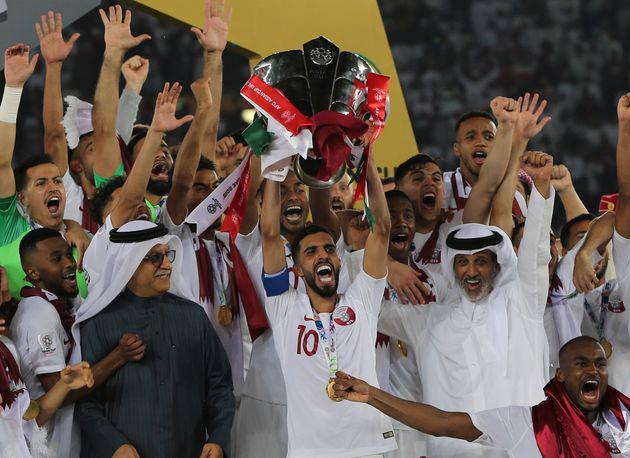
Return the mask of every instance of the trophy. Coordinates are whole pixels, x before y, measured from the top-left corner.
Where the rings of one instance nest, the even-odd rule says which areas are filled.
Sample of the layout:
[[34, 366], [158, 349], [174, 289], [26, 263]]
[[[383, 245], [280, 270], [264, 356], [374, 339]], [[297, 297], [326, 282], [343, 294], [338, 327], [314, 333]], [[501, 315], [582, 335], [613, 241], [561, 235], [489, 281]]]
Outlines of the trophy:
[[[321, 36], [303, 44], [303, 50], [293, 50], [276, 53], [265, 58], [254, 67], [254, 74], [268, 85], [280, 91], [303, 115], [310, 117], [324, 111], [332, 111], [356, 118], [363, 122], [369, 118], [369, 112], [366, 116], [362, 110], [366, 98], [356, 97], [357, 87], [356, 82], [366, 83], [368, 73], [375, 71], [371, 64], [355, 53], [339, 50], [338, 46]], [[337, 170], [326, 171], [325, 161], [314, 144], [314, 149], [309, 151], [306, 158], [296, 155], [293, 161], [294, 172], [299, 180], [308, 186], [316, 188], [325, 188], [331, 186], [342, 178], [348, 167], [345, 158]], [[367, 131], [367, 124], [358, 124], [364, 127], [363, 132]]]

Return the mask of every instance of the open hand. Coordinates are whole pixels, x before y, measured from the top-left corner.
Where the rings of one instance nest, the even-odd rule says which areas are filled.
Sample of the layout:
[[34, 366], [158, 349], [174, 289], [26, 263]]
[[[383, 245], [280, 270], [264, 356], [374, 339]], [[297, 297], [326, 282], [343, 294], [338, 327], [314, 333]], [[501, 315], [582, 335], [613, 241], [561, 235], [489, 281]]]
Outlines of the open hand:
[[547, 105], [547, 101], [543, 100], [538, 104], [539, 98], [539, 94], [535, 93], [530, 101], [530, 94], [526, 93], [522, 99], [522, 101], [515, 128], [515, 134], [521, 138], [527, 140], [529, 140], [539, 134], [547, 123], [551, 120], [551, 117], [546, 116], [539, 120]]
[[124, 19], [122, 8], [119, 4], [114, 7], [110, 6], [108, 10], [109, 17], [103, 9], [98, 10], [105, 28], [105, 34], [104, 36], [106, 48], [122, 51], [126, 51], [137, 46], [146, 40], [151, 39], [150, 35], [144, 34], [134, 37], [130, 30], [132, 14], [130, 10], [125, 11]]
[[40, 45], [42, 56], [47, 65], [63, 62], [68, 56], [72, 50], [75, 43], [81, 35], [78, 33], [74, 33], [67, 42], [63, 40], [62, 31], [63, 27], [62, 22], [62, 13], [56, 13], [56, 18], [53, 12], [49, 11], [47, 16], [41, 15], [41, 24], [37, 23], [35, 26]]
[[205, 0], [205, 16], [204, 29], [202, 30], [196, 27], [190, 29], [195, 35], [198, 41], [202, 46], [206, 52], [222, 52], [225, 48], [227, 43], [228, 27], [232, 14], [232, 7], [225, 11], [224, 4], [224, 0], [220, 0], [218, 4], [215, 0]]
[[420, 280], [421, 273], [408, 266], [396, 261], [388, 261], [388, 282], [395, 290], [401, 303], [406, 304], [410, 303], [415, 305], [427, 303], [426, 297], [431, 295], [430, 287]]
[[38, 60], [39, 54], [34, 54], [33, 59], [29, 59], [30, 47], [21, 43], [5, 49], [4, 62], [4, 71], [6, 86], [11, 87], [23, 87], [25, 83], [32, 74], [36, 66]]
[[159, 93], [156, 102], [151, 128], [154, 132], [166, 133], [176, 129], [185, 124], [192, 121], [193, 115], [187, 115], [177, 120], [175, 115], [177, 107], [177, 102], [183, 88], [177, 82], [171, 87], [168, 82], [164, 86], [163, 91]]

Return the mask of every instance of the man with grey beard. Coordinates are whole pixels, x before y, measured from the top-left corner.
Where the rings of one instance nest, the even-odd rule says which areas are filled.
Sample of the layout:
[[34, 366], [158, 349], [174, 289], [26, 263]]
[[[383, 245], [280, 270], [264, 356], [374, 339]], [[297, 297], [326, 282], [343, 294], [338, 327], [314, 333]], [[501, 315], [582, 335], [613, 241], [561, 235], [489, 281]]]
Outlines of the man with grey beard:
[[[518, 259], [515, 254], [508, 236], [498, 227], [476, 224], [463, 224], [452, 229], [447, 236], [441, 264], [444, 276], [451, 286], [449, 296], [427, 307], [415, 307], [392, 303], [382, 309], [378, 325], [379, 332], [405, 341], [412, 345], [423, 387], [423, 401], [446, 410], [477, 411], [514, 405], [534, 405], [542, 400], [541, 388], [545, 385], [548, 354], [548, 348], [543, 321], [548, 284], [549, 236], [554, 194], [550, 184], [552, 157], [544, 153], [527, 152], [521, 160], [532, 167], [535, 186], [530, 199], [530, 205]], [[507, 457], [506, 452], [474, 444], [443, 438], [429, 437], [427, 441], [427, 457]]]

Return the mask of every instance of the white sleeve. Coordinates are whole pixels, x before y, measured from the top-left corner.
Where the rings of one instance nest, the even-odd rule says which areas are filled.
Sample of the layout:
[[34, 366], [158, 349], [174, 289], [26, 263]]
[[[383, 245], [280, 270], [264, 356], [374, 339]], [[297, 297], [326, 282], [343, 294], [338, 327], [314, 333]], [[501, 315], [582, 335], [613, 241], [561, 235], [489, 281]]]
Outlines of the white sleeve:
[[62, 178], [66, 196], [66, 201], [64, 213], [64, 219], [68, 219], [76, 221], [78, 224], [82, 224], [83, 189], [74, 181], [72, 176], [69, 167]]
[[270, 326], [273, 328], [278, 326], [282, 326], [288, 313], [289, 307], [293, 306], [297, 303], [299, 294], [297, 290], [290, 288], [287, 291], [279, 295], [269, 297], [265, 295], [265, 300], [264, 304]]
[[170, 234], [176, 235], [181, 238], [186, 224], [185, 219], [178, 225], [173, 222], [171, 217], [168, 211], [168, 206], [166, 202], [160, 212], [156, 222], [164, 225]]
[[239, 233], [235, 239], [235, 243], [243, 259], [247, 262], [247, 260], [252, 259], [257, 250], [262, 246], [262, 241], [259, 227], [259, 223], [257, 223], [253, 230], [248, 234], [244, 235]]
[[42, 304], [37, 304], [38, 308], [37, 314], [30, 314], [28, 322], [22, 323], [16, 335], [16, 342], [24, 365], [28, 365], [35, 375], [46, 374], [58, 372], [65, 368], [66, 364], [65, 346], [68, 341], [68, 337], [60, 321], [58, 314], [51, 305], [42, 299]]
[[512, 406], [478, 412], [469, 414], [474, 426], [483, 434], [473, 442], [510, 451], [517, 447], [523, 440], [527, 440], [527, 436], [532, 433], [533, 429], [531, 415], [531, 407], [525, 407]]
[[527, 217], [518, 254], [518, 265], [519, 282], [522, 289], [523, 300], [518, 302], [524, 305], [523, 314], [534, 319], [542, 319], [546, 305], [549, 285], [548, 265], [551, 258], [550, 249], [550, 230], [555, 194], [554, 188], [550, 186], [550, 194], [547, 199], [543, 198], [537, 189], [533, 187], [530, 198]]
[[630, 239], [624, 238], [615, 230], [613, 234], [613, 259], [616, 272], [617, 282], [621, 290], [621, 297], [624, 303], [630, 305], [630, 288], [628, 282], [630, 279]]
[[386, 276], [382, 278], [378, 279], [373, 278], [366, 273], [363, 269], [360, 270], [346, 291], [344, 295], [346, 299], [349, 303], [359, 304], [364, 308], [365, 312], [373, 316], [378, 316], [386, 284]]
[[119, 107], [116, 122], [116, 128], [120, 136], [123, 140], [125, 144], [129, 143], [133, 132], [133, 126], [135, 123], [137, 116], [139, 105], [143, 97], [132, 90], [125, 88], [122, 92], [119, 101]]
[[430, 305], [405, 305], [391, 301], [384, 301], [378, 321], [377, 329], [381, 333], [406, 342], [411, 344], [417, 343], [425, 336], [428, 319]]

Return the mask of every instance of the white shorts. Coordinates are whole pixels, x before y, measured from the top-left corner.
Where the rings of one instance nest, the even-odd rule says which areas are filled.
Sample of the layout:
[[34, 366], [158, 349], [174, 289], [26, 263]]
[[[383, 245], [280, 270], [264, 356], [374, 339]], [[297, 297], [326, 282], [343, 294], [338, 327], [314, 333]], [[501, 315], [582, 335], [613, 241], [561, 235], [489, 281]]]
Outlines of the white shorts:
[[416, 430], [408, 430], [394, 429], [395, 435], [398, 446], [398, 449], [384, 454], [385, 458], [419, 458], [427, 456], [426, 445], [426, 435]]

